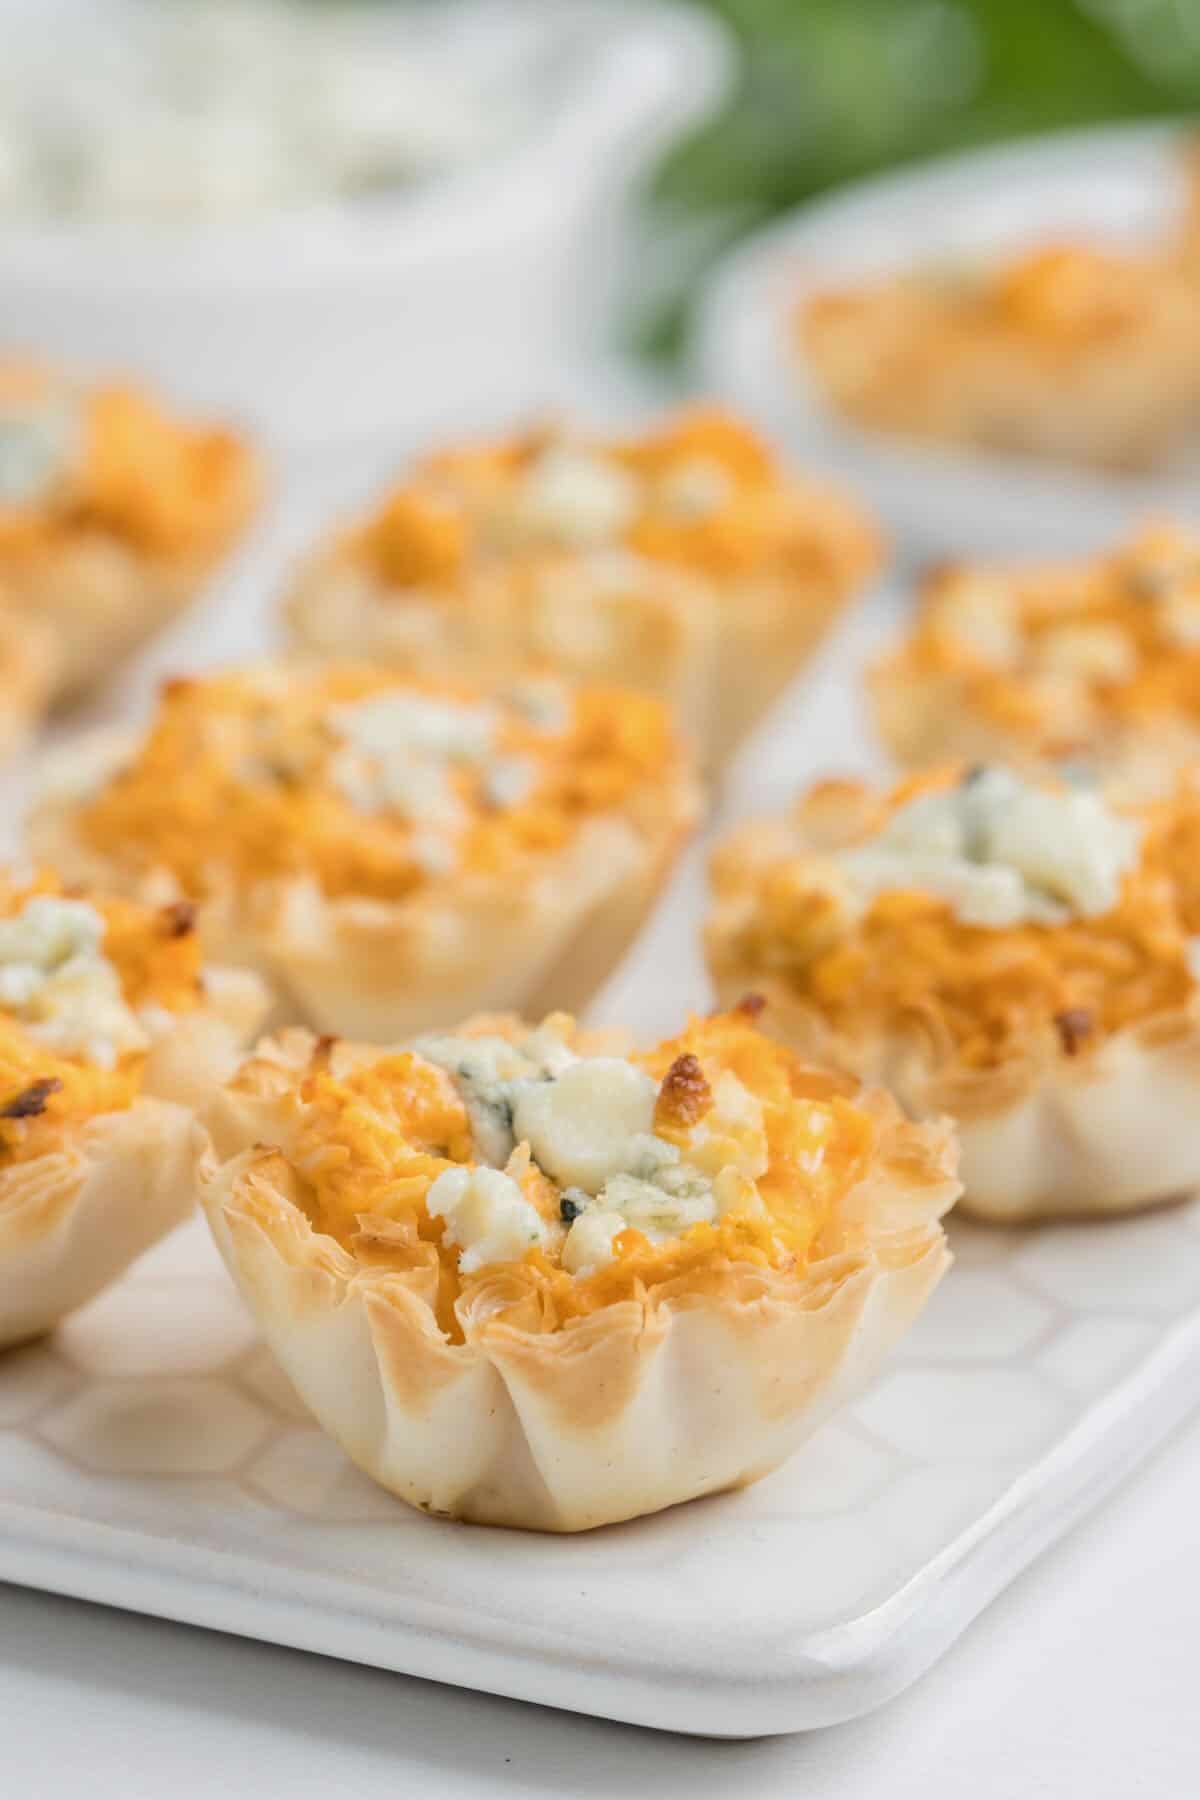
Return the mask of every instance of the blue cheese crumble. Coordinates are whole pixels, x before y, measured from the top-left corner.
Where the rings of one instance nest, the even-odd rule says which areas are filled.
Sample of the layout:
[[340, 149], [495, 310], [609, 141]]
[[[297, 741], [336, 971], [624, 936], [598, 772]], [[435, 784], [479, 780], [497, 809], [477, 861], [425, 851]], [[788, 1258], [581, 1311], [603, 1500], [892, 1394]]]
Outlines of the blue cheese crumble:
[[491, 705], [469, 705], [416, 693], [386, 693], [332, 710], [328, 723], [339, 743], [330, 767], [333, 784], [350, 805], [365, 815], [393, 814], [419, 827], [413, 846], [418, 864], [431, 876], [449, 875], [458, 864], [457, 842], [469, 817], [453, 782], [454, 770], [467, 769], [477, 775], [480, 795], [488, 805], [504, 810], [520, 805], [535, 785], [538, 771], [532, 758], [496, 754], [497, 711]]
[[[452, 1220], [452, 1241], [466, 1247], [459, 1266], [466, 1272], [500, 1256], [492, 1250], [476, 1255], [476, 1246], [503, 1241], [516, 1247], [506, 1253], [518, 1257], [532, 1244], [561, 1243], [562, 1265], [571, 1274], [586, 1274], [612, 1261], [615, 1238], [630, 1226], [656, 1244], [734, 1209], [753, 1209], [758, 1194], [753, 1181], [767, 1166], [761, 1104], [728, 1072], [717, 1081], [711, 1113], [696, 1131], [692, 1160], [653, 1130], [659, 1084], [623, 1057], [578, 1057], [566, 1044], [554, 1018], [516, 1044], [498, 1036], [422, 1038], [413, 1045], [417, 1053], [448, 1072], [467, 1110], [477, 1150], [489, 1166], [474, 1173], [492, 1178], [473, 1185], [466, 1171], [446, 1172], [431, 1189], [430, 1211]], [[563, 1237], [539, 1218], [507, 1171], [523, 1150], [561, 1190]]]
[[121, 1053], [145, 1050], [150, 1042], [146, 1031], [124, 1000], [118, 972], [101, 950], [106, 925], [100, 913], [84, 902], [50, 896], [35, 896], [14, 916], [0, 920], [0, 1005], [21, 1022], [33, 1038], [59, 1053], [80, 1055], [98, 1067], [112, 1069]]
[[1137, 823], [1114, 812], [1095, 789], [1079, 786], [1056, 789], [1039, 787], [1000, 767], [975, 769], [953, 788], [920, 794], [896, 812], [870, 843], [842, 854], [838, 861], [853, 898], [863, 906], [881, 892], [919, 889], [945, 898], [965, 923], [1001, 928], [1029, 922], [1055, 925], [1072, 916], [1095, 917], [1109, 911], [1118, 902], [1123, 875], [1137, 863], [1140, 835]]
[[445, 1169], [430, 1186], [426, 1202], [431, 1217], [444, 1219], [449, 1240], [462, 1248], [458, 1266], [463, 1273], [470, 1273], [488, 1263], [518, 1260], [525, 1252], [546, 1242], [546, 1224], [510, 1175], [487, 1166]]

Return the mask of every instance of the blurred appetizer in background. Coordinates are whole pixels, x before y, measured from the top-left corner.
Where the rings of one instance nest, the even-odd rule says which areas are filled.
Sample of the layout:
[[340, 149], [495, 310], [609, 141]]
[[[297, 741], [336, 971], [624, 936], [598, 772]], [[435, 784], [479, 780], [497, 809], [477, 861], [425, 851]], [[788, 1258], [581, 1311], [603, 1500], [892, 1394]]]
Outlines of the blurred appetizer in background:
[[963, 564], [937, 568], [924, 581], [914, 623], [901, 643], [874, 666], [868, 678], [877, 726], [889, 751], [903, 764], [916, 766], [942, 760], [1000, 758], [1023, 766], [1068, 761], [1082, 764], [1125, 789], [1154, 791], [1200, 757], [1200, 535], [1167, 525], [1148, 528], [1106, 555], [1053, 564]]
[[565, 1000], [580, 1006], [610, 973], [641, 924], [697, 818], [699, 801], [692, 765], [667, 708], [650, 696], [532, 676], [485, 688], [346, 666], [307, 672], [269, 666], [165, 685], [156, 718], [140, 741], [109, 749], [109, 774], [83, 746], [76, 770], [51, 779], [31, 822], [32, 841], [69, 873], [136, 896], [196, 902], [210, 953], [266, 973], [289, 1011], [324, 1030], [387, 1041], [475, 1009]]
[[809, 366], [835, 410], [859, 425], [903, 437], [1119, 470], [1150, 470], [1196, 437], [1200, 423], [1200, 269], [1197, 262], [1200, 166], [1194, 152], [1186, 158], [1190, 192], [1183, 226], [1164, 242], [1141, 248], [1066, 240], [1041, 244], [988, 264], [910, 269], [815, 294], [806, 301], [795, 324], [798, 340]]
[[33, 683], [40, 700], [72, 698], [108, 672], [113, 663], [188, 604], [247, 523], [258, 499], [259, 471], [253, 452], [230, 431], [181, 422], [143, 393], [117, 384], [88, 384], [46, 366], [0, 361], [0, 610], [11, 654], [21, 655], [39, 672]]
[[965, 1209], [995, 1220], [1127, 1211], [1181, 1195], [1200, 1181], [1200, 995], [1195, 935], [1200, 929], [1200, 786], [1185, 780], [1168, 800], [1120, 811], [1093, 788], [1025, 779], [999, 765], [927, 773], [885, 793], [852, 781], [822, 783], [801, 798], [790, 818], [739, 829], [715, 856], [706, 949], [719, 996], [755, 988], [769, 1003], [763, 1022], [803, 1055], [889, 1087], [912, 1117], [952, 1116], [961, 1134]]
[[204, 966], [190, 907], [151, 909], [120, 899], [85, 899], [50, 875], [0, 875], [0, 1347], [46, 1330], [121, 1274], [128, 1264], [186, 1215], [194, 1201], [194, 1113], [234, 1071], [243, 1047], [267, 1011], [267, 993], [254, 975]]
[[602, 440], [561, 428], [431, 455], [367, 517], [315, 552], [298, 573], [285, 605], [294, 644], [325, 657], [358, 654], [408, 667], [475, 675], [548, 666], [576, 679], [615, 682], [651, 690], [672, 702], [711, 760], [727, 757], [792, 679], [847, 599], [875, 572], [880, 554], [877, 533], [846, 497], [789, 473], [749, 428], [724, 413], [695, 410], [637, 438]]
[[215, 1237], [266, 1339], [318, 1420], [367, 1473], [410, 1503], [434, 1513], [497, 1525], [572, 1532], [634, 1517], [765, 1476], [872, 1374], [926, 1301], [949, 1262], [940, 1217], [958, 1194], [953, 1143], [945, 1126], [905, 1124], [891, 1099], [809, 1069], [757, 1031], [752, 1008], [692, 1023], [678, 1038], [629, 1057], [592, 1041], [560, 1013], [533, 1027], [511, 1017], [481, 1019], [399, 1050], [316, 1040], [299, 1031], [265, 1042], [213, 1107], [209, 1121], [226, 1161], [202, 1164], [201, 1194]]
[[0, 581], [0, 712], [0, 761], [8, 760], [23, 748], [50, 706], [54, 687], [55, 641], [53, 630], [35, 618], [5, 605], [3, 585]]

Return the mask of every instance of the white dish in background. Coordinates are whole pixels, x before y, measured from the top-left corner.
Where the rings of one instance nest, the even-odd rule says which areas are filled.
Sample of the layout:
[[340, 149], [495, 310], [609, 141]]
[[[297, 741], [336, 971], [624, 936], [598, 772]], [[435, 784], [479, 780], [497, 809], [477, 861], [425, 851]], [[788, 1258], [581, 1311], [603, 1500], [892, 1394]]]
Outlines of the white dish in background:
[[715, 273], [700, 304], [691, 345], [694, 373], [706, 388], [754, 416], [802, 459], [837, 472], [877, 509], [906, 546], [937, 554], [1010, 556], [1069, 553], [1111, 543], [1130, 524], [1149, 515], [1195, 516], [1200, 508], [1200, 461], [1143, 477], [1110, 475], [1046, 462], [932, 447], [856, 427], [835, 415], [809, 375], [791, 332], [791, 316], [806, 294], [847, 279], [891, 272], [925, 262], [976, 260], [1065, 233], [1125, 244], [1163, 233], [1183, 195], [1177, 152], [1185, 127], [1156, 125], [1061, 133], [1023, 143], [948, 157], [903, 172], [856, 184], [787, 218], [736, 248]]
[[[180, 404], [243, 421], [278, 449], [302, 452], [403, 431], [481, 426], [552, 399], [601, 330], [626, 203], [636, 178], [671, 140], [715, 103], [729, 71], [728, 41], [710, 18], [668, 0], [455, 0], [466, 21], [479, 16], [479, 38], [490, 30], [501, 66], [516, 66], [520, 43], [541, 71], [527, 122], [493, 153], [389, 195], [169, 230], [101, 221], [6, 224], [0, 232], [0, 349], [28, 350], [91, 368], [124, 370], [160, 386]], [[88, 0], [115, 8], [129, 0]]]
[[[1194, 1406], [1200, 1369], [1200, 1206], [1190, 1204], [1117, 1223], [1005, 1232], [949, 1221], [958, 1262], [874, 1389], [832, 1421], [783, 1469], [750, 1489], [572, 1539], [496, 1531], [423, 1517], [369, 1483], [304, 1415], [261, 1346], [200, 1225], [186, 1226], [53, 1338], [0, 1360], [0, 1578], [584, 1713], [704, 1735], [747, 1736], [815, 1727], [870, 1711], [916, 1679], [1008, 1581], [1105, 1494]], [[725, 792], [721, 820], [785, 803], [796, 784], [819, 772], [876, 766], [861, 714], [857, 670], [896, 624], [896, 594], [855, 611], [738, 761]], [[145, 699], [153, 672], [211, 663], [261, 648], [281, 560], [372, 473], [344, 468], [296, 488], [203, 610], [146, 654], [97, 716]], [[592, 1014], [654, 1038], [709, 1001], [696, 938], [703, 905], [702, 849], [690, 855], [651, 926]]]

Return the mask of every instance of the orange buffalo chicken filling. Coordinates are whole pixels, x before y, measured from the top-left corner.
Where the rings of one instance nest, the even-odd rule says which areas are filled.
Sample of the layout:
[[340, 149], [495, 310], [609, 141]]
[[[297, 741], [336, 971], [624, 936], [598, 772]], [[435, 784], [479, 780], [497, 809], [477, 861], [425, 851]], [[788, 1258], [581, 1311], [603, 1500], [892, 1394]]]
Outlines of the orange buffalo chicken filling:
[[1069, 748], [1078, 731], [1074, 707], [1062, 714], [1067, 683], [1086, 699], [1089, 720], [1135, 725], [1182, 719], [1200, 725], [1200, 541], [1172, 526], [1145, 529], [1133, 542], [1104, 557], [1078, 563], [1021, 570], [965, 566], [935, 572], [926, 583], [915, 628], [899, 650], [880, 665], [875, 679], [892, 683], [911, 675], [947, 676], [958, 682], [971, 709], [1005, 730]]
[[[561, 849], [590, 816], [620, 809], [636, 790], [670, 775], [681, 754], [667, 709], [652, 697], [596, 687], [563, 694], [563, 717], [548, 728], [525, 716], [516, 706], [483, 698], [475, 690], [352, 667], [277, 682], [247, 673], [168, 683], [157, 718], [137, 755], [84, 810], [78, 826], [87, 845], [130, 866], [169, 869], [187, 895], [202, 899], [229, 882], [252, 885], [271, 878], [312, 877], [326, 895], [400, 899], [449, 870], [422, 861], [429, 824], [401, 804], [357, 802], [338, 781], [339, 757], [346, 750], [333, 716], [362, 702], [406, 696], [490, 713], [496, 728], [487, 760], [452, 762], [445, 772], [448, 804], [456, 814], [452, 871], [500, 874], [520, 867], [526, 859]], [[488, 792], [488, 761], [520, 765], [524, 790], [508, 799]]]
[[[61, 1128], [129, 1107], [139, 1095], [145, 1052], [125, 1051], [108, 1068], [92, 1063], [84, 1054], [62, 1053], [38, 1041], [25, 1024], [0, 1002], [0, 1167], [57, 1149]], [[117, 972], [124, 1001], [130, 1008], [155, 1007], [176, 1014], [194, 1009], [203, 999], [201, 949], [189, 909], [178, 904], [157, 910], [114, 897], [87, 901], [103, 917], [105, 928], [100, 950]], [[42, 871], [28, 883], [0, 877], [0, 919], [12, 918], [35, 896], [77, 897], [53, 876]]]
[[[788, 1272], [803, 1272], [833, 1211], [881, 1154], [881, 1128], [875, 1116], [853, 1102], [854, 1084], [808, 1069], [793, 1054], [758, 1033], [747, 1010], [692, 1021], [682, 1035], [630, 1060], [660, 1083], [654, 1130], [686, 1155], [712, 1108], [712, 1089], [728, 1071], [761, 1103], [767, 1150], [765, 1170], [747, 1192], [746, 1206], [657, 1243], [632, 1226], [617, 1235], [608, 1265], [572, 1276], [560, 1263], [561, 1242], [529, 1249], [520, 1260], [520, 1307], [534, 1306], [541, 1330], [678, 1281], [697, 1291], [720, 1284], [731, 1264]], [[298, 1128], [291, 1160], [302, 1207], [316, 1229], [333, 1237], [362, 1264], [380, 1271], [426, 1267], [435, 1281], [438, 1322], [451, 1339], [462, 1341], [453, 1303], [480, 1280], [492, 1278], [499, 1264], [463, 1275], [456, 1246], [424, 1201], [443, 1170], [482, 1162], [465, 1106], [447, 1075], [413, 1052], [390, 1054], [340, 1077], [330, 1072], [328, 1043], [322, 1043], [291, 1097]], [[508, 1170], [553, 1237], [561, 1238], [565, 1190], [540, 1169], [522, 1143], [510, 1158]], [[733, 1125], [717, 1153], [737, 1158], [739, 1129]]]
[[[610, 545], [717, 580], [764, 573], [849, 584], [866, 574], [878, 557], [874, 533], [850, 506], [828, 490], [786, 479], [765, 443], [740, 421], [716, 409], [697, 409], [640, 438], [599, 442], [557, 438], [553, 432], [534, 431], [497, 444], [448, 449], [424, 460], [409, 483], [393, 492], [370, 520], [347, 535], [344, 547], [393, 588], [415, 587], [449, 596], [459, 591], [470, 568], [513, 548], [511, 523], [523, 483], [560, 441], [602, 468], [609, 467], [633, 482], [629, 513], [613, 528]], [[519, 542], [525, 550], [538, 549], [536, 532]]]
[[[1195, 993], [1190, 940], [1200, 929], [1200, 792], [1184, 782], [1174, 796], [1147, 809], [1140, 861], [1123, 881], [1118, 904], [1103, 916], [994, 927], [963, 923], [948, 900], [917, 890], [880, 892], [856, 919], [805, 856], [779, 856], [760, 873], [749, 914], [728, 952], [747, 981], [775, 976], [800, 1000], [809, 1002], [835, 1030], [852, 1038], [883, 1032], [924, 1032], [932, 1046], [974, 1070], [989, 1070], [1048, 1042], [1074, 1056], [1096, 1048], [1113, 1033], [1188, 1005]], [[903, 780], [884, 798], [829, 783], [831, 811], [842, 812], [858, 801], [856, 843], [874, 834], [887, 816], [916, 795], [946, 786], [959, 777], [959, 771], [940, 771]], [[741, 876], [718, 857], [714, 872], [717, 886]]]
[[46, 372], [21, 365], [0, 365], [0, 414], [36, 415], [40, 408], [60, 409], [64, 422], [63, 462], [42, 493], [21, 504], [0, 504], [0, 557], [15, 561], [36, 556], [81, 532], [108, 533], [149, 557], [180, 560], [217, 553], [242, 523], [248, 500], [251, 453], [233, 433], [191, 425], [175, 419], [137, 389], [113, 385], [77, 392]]

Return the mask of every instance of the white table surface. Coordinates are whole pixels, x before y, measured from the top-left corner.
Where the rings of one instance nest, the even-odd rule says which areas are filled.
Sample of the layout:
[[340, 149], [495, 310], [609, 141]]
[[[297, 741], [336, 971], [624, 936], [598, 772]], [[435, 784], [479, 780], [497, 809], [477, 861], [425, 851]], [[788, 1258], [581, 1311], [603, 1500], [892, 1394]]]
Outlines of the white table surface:
[[[1200, 1727], [1195, 1676], [1200, 1633], [1200, 1417], [1089, 1521], [1020, 1579], [914, 1689], [871, 1717], [809, 1736], [737, 1743], [684, 1739], [572, 1716], [0, 1585], [0, 1800], [190, 1800], [191, 1796], [321, 1797], [419, 1794], [432, 1800], [652, 1795], [654, 1800], [817, 1796], [831, 1800], [1188, 1800], [1200, 1793]], [[246, 650], [261, 639], [247, 599], [312, 532], [303, 482], [279, 497], [268, 529], [223, 598], [222, 611], [238, 617]], [[194, 619], [122, 689], [127, 702], [143, 697], [152, 665], [181, 667], [205, 643], [207, 623]], [[369, 471], [344, 470], [339, 481], [319, 483], [324, 504], [356, 497], [374, 483]]]

